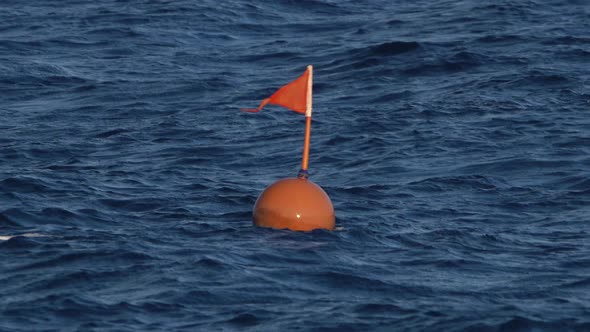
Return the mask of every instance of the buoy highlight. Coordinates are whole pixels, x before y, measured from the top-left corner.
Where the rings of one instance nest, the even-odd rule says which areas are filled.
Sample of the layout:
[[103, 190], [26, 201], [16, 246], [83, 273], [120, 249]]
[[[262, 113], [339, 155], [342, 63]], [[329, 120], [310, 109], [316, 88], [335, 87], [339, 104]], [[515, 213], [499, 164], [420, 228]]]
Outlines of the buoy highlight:
[[288, 229], [296, 231], [310, 231], [316, 229], [322, 229], [333, 230], [335, 226], [335, 216], [333, 206], [329, 197], [321, 187], [312, 182], [307, 179], [301, 178], [286, 178], [278, 181], [269, 186], [261, 193], [256, 202], [253, 211], [253, 220], [255, 225], [261, 227], [267, 227], [279, 229]]

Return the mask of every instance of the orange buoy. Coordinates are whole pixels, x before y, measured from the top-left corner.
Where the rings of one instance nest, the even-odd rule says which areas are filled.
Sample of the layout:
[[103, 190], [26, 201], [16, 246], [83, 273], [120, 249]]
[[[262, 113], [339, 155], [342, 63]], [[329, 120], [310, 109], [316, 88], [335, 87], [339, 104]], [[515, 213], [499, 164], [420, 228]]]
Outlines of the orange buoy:
[[281, 229], [288, 229], [296, 231], [310, 231], [316, 229], [324, 229], [333, 230], [335, 226], [335, 216], [333, 206], [329, 197], [323, 189], [319, 186], [305, 178], [288, 178], [277, 181], [265, 189], [258, 198], [255, 204], [253, 212], [253, 220], [255, 225], [261, 227], [267, 227]]
[[256, 226], [295, 230], [296, 231], [308, 231], [316, 229], [324, 229], [333, 230], [335, 226], [335, 216], [332, 202], [324, 190], [314, 183], [308, 180], [308, 165], [310, 145], [312, 106], [312, 94], [313, 68], [310, 64], [302, 76], [282, 87], [269, 97], [263, 100], [257, 109], [243, 109], [249, 112], [258, 112], [267, 104], [273, 104], [285, 107], [299, 113], [304, 113], [306, 118], [303, 153], [301, 167], [297, 178], [290, 178], [279, 180], [265, 189], [258, 198], [253, 209], [253, 221]]

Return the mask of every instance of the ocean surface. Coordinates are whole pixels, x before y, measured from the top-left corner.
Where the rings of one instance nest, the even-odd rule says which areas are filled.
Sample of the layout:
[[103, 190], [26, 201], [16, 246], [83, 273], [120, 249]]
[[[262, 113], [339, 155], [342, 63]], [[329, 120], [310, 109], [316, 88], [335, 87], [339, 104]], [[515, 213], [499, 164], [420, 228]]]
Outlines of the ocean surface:
[[[411, 1], [294, 0], [100, 1], [2, 0], [0, 10], [0, 331], [485, 331], [590, 331], [590, 2], [585, 0]], [[327, 191], [336, 211], [337, 231], [294, 232], [253, 227], [251, 213], [258, 195], [275, 180], [296, 175], [300, 165], [305, 119], [299, 114], [273, 105], [256, 114], [240, 112], [241, 107], [252, 107], [303, 72], [308, 64], [314, 65], [314, 111], [309, 178]]]

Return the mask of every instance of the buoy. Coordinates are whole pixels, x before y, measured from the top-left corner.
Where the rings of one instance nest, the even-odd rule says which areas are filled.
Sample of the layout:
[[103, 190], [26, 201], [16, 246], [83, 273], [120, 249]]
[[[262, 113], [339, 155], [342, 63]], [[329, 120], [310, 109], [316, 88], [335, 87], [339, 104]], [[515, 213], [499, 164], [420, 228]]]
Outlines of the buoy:
[[329, 197], [321, 187], [309, 180], [304, 178], [288, 178], [279, 180], [268, 187], [261, 193], [256, 202], [253, 211], [253, 218], [255, 226], [264, 227], [268, 227], [280, 229], [288, 229], [296, 231], [310, 231], [316, 229], [324, 229], [333, 230], [335, 226], [335, 216], [333, 206]]
[[284, 229], [288, 229], [296, 231], [310, 231], [316, 229], [324, 229], [333, 230], [335, 226], [335, 215], [332, 203], [329, 197], [321, 187], [309, 180], [308, 167], [311, 129], [313, 67], [309, 65], [302, 76], [282, 87], [268, 98], [264, 99], [257, 109], [248, 109], [244, 111], [258, 112], [267, 104], [279, 105], [290, 109], [296, 112], [305, 114], [306, 121], [302, 163], [297, 178], [290, 178], [279, 180], [268, 187], [261, 193], [256, 202], [253, 211], [253, 221], [256, 226]]

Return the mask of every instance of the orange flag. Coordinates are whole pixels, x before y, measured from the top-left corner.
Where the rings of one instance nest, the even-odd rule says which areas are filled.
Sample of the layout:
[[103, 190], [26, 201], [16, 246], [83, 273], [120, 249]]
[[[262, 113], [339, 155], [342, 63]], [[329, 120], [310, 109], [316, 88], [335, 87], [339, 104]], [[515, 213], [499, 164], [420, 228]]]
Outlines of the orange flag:
[[308, 66], [305, 72], [300, 77], [288, 84], [283, 86], [268, 98], [263, 100], [257, 109], [242, 109], [243, 111], [250, 112], [258, 112], [267, 104], [279, 105], [285, 107], [302, 114], [311, 113], [310, 107], [311, 103], [311, 81], [312, 70], [311, 66]]

